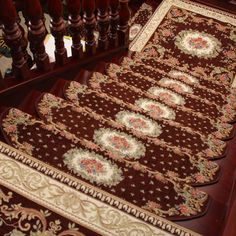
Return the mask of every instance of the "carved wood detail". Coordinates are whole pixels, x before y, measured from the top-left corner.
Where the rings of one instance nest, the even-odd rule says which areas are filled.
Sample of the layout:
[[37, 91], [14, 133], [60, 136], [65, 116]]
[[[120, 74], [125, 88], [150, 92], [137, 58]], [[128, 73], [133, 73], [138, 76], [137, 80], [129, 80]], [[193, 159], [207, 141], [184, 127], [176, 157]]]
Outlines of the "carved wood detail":
[[28, 36], [29, 42], [30, 40], [31, 49], [33, 49], [34, 57], [36, 64], [36, 65], [39, 70], [46, 71], [50, 70], [50, 65], [49, 58], [46, 52], [45, 53], [44, 41], [47, 32], [43, 21], [43, 15], [42, 8], [40, 4], [39, 0], [25, 0], [26, 5], [25, 6], [25, 10], [28, 20], [29, 18], [28, 31], [29, 31]]
[[51, 17], [51, 26], [50, 24], [51, 34], [54, 36], [55, 40], [55, 55], [56, 63], [59, 65], [63, 65], [66, 63], [67, 59], [67, 52], [64, 45], [64, 38], [63, 38], [66, 33], [65, 25], [63, 17], [63, 6], [61, 0], [48, 0], [48, 10]]
[[109, 45], [108, 38], [109, 23], [108, 6], [109, 8], [108, 0], [98, 0], [96, 1], [98, 13], [97, 16], [98, 25], [99, 35], [98, 44], [99, 48], [103, 50], [107, 50]]
[[96, 21], [94, 13], [95, 9], [95, 0], [82, 0], [82, 5], [84, 21], [85, 31], [85, 45], [86, 53], [92, 55], [90, 54], [95, 54], [96, 50], [96, 43], [94, 34], [94, 30], [96, 25]]
[[129, 41], [129, 25], [128, 23], [131, 15], [129, 7], [129, 0], [119, 0], [120, 4], [119, 13], [119, 21], [118, 28], [119, 44], [127, 46]]
[[72, 38], [72, 49], [71, 47], [72, 53], [72, 57], [75, 58], [82, 58], [83, 56], [83, 48], [81, 42], [81, 34], [83, 22], [81, 17], [80, 14], [81, 8], [81, 4], [80, 0], [67, 0], [67, 4], [69, 15], [69, 27]]
[[109, 33], [110, 38], [111, 46], [116, 47], [118, 46], [118, 38], [117, 31], [119, 20], [119, 10], [118, 12], [119, 4], [119, 0], [110, 0], [110, 15], [109, 13], [110, 21], [110, 35]]

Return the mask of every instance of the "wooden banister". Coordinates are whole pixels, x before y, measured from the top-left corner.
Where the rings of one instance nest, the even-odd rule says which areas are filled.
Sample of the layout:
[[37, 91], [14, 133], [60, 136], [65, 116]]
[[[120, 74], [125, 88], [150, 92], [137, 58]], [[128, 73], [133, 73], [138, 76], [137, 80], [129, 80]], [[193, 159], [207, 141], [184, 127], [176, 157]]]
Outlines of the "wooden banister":
[[119, 13], [119, 21], [118, 28], [119, 44], [122, 45], [128, 45], [129, 39], [129, 25], [128, 23], [131, 15], [130, 13], [129, 4], [129, 0], [119, 0], [120, 4]]
[[109, 45], [108, 36], [109, 23], [108, 6], [109, 8], [108, 0], [96, 0], [97, 7], [98, 11], [97, 17], [98, 23], [99, 36], [98, 43], [100, 49], [103, 50], [107, 50]]
[[41, 71], [46, 71], [50, 70], [50, 65], [49, 58], [45, 50], [44, 44], [44, 40], [46, 36], [46, 29], [43, 20], [43, 15], [42, 8], [40, 4], [39, 0], [25, 0], [25, 12], [29, 20], [28, 31], [28, 38], [30, 42], [31, 46], [33, 50], [34, 57], [37, 68]]
[[59, 65], [63, 65], [66, 63], [67, 59], [67, 52], [64, 45], [64, 40], [63, 38], [66, 32], [64, 20], [62, 16], [63, 16], [63, 6], [61, 0], [48, 0], [48, 10], [51, 17], [51, 24], [50, 26], [51, 32], [55, 39], [55, 55], [56, 63]]
[[72, 53], [72, 57], [75, 58], [82, 58], [83, 56], [83, 50], [81, 42], [81, 31], [83, 23], [83, 22], [80, 15], [81, 9], [81, 4], [80, 0], [67, 0], [67, 4], [69, 15], [69, 26], [70, 32], [72, 36], [72, 49], [71, 47]]
[[118, 38], [117, 31], [119, 19], [119, 14], [118, 10], [119, 6], [119, 0], [110, 0], [110, 15], [109, 13], [110, 19], [110, 32], [109, 37], [110, 35], [111, 46], [117, 47], [118, 45]]
[[22, 32], [17, 22], [17, 13], [14, 5], [12, 1], [13, 0], [0, 0], [0, 20], [3, 24], [3, 33], [4, 39], [7, 45], [11, 50], [12, 60], [13, 60], [12, 64], [13, 74], [18, 78], [25, 79], [29, 78], [30, 74], [26, 59], [25, 60], [24, 54], [22, 50], [22, 45], [21, 45], [23, 37]]
[[96, 50], [96, 43], [95, 39], [94, 32], [96, 21], [94, 13], [95, 9], [95, 0], [82, 0], [82, 9], [84, 13], [83, 15], [84, 19], [85, 29], [85, 47], [86, 53], [90, 55], [95, 54]]

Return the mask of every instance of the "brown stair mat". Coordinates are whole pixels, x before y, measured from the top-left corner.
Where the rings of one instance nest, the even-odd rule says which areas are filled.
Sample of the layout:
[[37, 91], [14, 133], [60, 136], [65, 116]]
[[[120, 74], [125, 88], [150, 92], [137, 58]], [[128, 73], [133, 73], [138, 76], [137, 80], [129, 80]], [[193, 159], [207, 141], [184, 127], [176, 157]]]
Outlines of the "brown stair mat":
[[[162, 120], [170, 124], [174, 124], [179, 127], [185, 128], [190, 132], [198, 134], [201, 141], [207, 143], [205, 142], [209, 142], [208, 145], [213, 147], [217, 147], [218, 151], [218, 157], [225, 156], [227, 147], [226, 143], [215, 138], [213, 133], [209, 133], [209, 128], [213, 129], [211, 124], [209, 124], [210, 121], [204, 117], [190, 113], [186, 113], [180, 109], [174, 109], [169, 107], [164, 104], [151, 99], [143, 93], [141, 93], [131, 89], [129, 86], [123, 86], [123, 84], [117, 82], [102, 74], [98, 73], [93, 73], [92, 77], [88, 80], [88, 84], [89, 88], [93, 89], [109, 97], [114, 101], [121, 102], [129, 106], [133, 106], [148, 113], [153, 119]], [[200, 132], [196, 129], [200, 127], [204, 132]]]
[[215, 163], [204, 160], [206, 159], [195, 157], [182, 153], [180, 149], [166, 144], [157, 138], [164, 130], [157, 124], [135, 113], [125, 113], [137, 119], [141, 120], [153, 130], [145, 129], [149, 133], [141, 132], [137, 129], [130, 129], [117, 122], [96, 113], [87, 107], [81, 106], [74, 102], [68, 102], [51, 94], [46, 93], [40, 96], [36, 103], [36, 108], [41, 119], [45, 121], [50, 122], [56, 125], [60, 128], [74, 134], [78, 137], [88, 140], [109, 152], [111, 156], [116, 155], [120, 158], [124, 158], [130, 161], [137, 161], [137, 168], [142, 168], [153, 173], [157, 171], [162, 173], [170, 178], [180, 180], [193, 185], [202, 185], [211, 183], [217, 181], [219, 172], [219, 166]]
[[[100, 199], [100, 201], [105, 201], [114, 207], [118, 207], [123, 211], [128, 210], [129, 214], [137, 214], [130, 209], [135, 208], [147, 215], [152, 215], [155, 219], [155, 214], [163, 216], [173, 220], [187, 219], [198, 217], [206, 212], [209, 198], [206, 194], [191, 187], [169, 179], [163, 176], [161, 173], [153, 175], [144, 171], [135, 168], [137, 163], [114, 157], [112, 159], [108, 154], [97, 146], [88, 141], [79, 138], [74, 135], [51, 124], [47, 124], [35, 119], [31, 116], [14, 108], [9, 108], [1, 115], [1, 127], [7, 142], [11, 145], [24, 152], [37, 158], [47, 164], [68, 174], [72, 177], [76, 178], [79, 184], [86, 186], [95, 191], [100, 191], [102, 195], [107, 196]], [[118, 202], [125, 204], [125, 208], [119, 206]], [[130, 191], [125, 190], [128, 186]], [[72, 188], [77, 188], [73, 184]]]
[[[228, 88], [224, 87], [221, 91], [217, 91], [211, 87], [203, 86], [205, 87], [199, 86], [197, 78], [177, 70], [172, 70], [170, 74], [165, 74], [146, 66], [146, 65], [140, 63], [134, 63], [132, 59], [126, 57], [124, 58], [121, 66], [114, 64], [107, 64], [107, 74], [115, 78], [133, 86], [143, 89], [147, 91], [153, 95], [155, 95], [155, 88], [158, 87], [164, 88], [164, 89], [175, 93], [184, 98], [184, 104], [180, 104], [176, 103], [172, 100], [168, 100], [163, 98], [163, 101], [171, 102], [177, 105], [183, 105], [188, 108], [194, 111], [199, 112], [207, 116], [216, 121], [220, 120], [222, 122], [234, 122], [236, 114], [235, 107], [235, 99], [229, 99], [234, 97], [230, 90]], [[219, 100], [223, 100], [221, 105], [221, 102], [217, 102], [204, 98], [200, 95], [205, 93], [213, 93], [214, 96], [218, 95]], [[195, 95], [194, 92], [195, 86], [201, 94], [199, 94]], [[193, 83], [186, 83], [184, 78], [188, 78]]]
[[191, 96], [195, 96], [214, 103], [221, 108], [223, 112], [226, 111], [223, 121], [230, 122], [235, 122], [235, 111], [236, 93], [235, 89], [227, 85], [222, 82], [214, 81], [208, 78], [203, 80], [203, 76], [198, 76], [193, 73], [183, 69], [174, 67], [171, 65], [162, 64], [164, 63], [160, 60], [155, 59], [157, 58], [147, 58], [143, 57], [140, 57], [135, 61], [126, 57], [123, 61], [121, 65], [125, 68], [134, 72], [138, 74], [150, 77], [158, 82], [163, 86], [167, 86], [173, 89], [178, 92], [185, 93], [184, 88], [191, 87]]

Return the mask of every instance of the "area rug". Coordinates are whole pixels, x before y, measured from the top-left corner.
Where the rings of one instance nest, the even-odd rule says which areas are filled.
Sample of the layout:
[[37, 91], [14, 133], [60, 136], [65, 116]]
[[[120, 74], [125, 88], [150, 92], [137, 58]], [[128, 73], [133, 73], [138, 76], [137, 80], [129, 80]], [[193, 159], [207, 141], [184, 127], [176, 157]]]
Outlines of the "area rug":
[[0, 143], [0, 213], [1, 235], [22, 235], [73, 236], [85, 236], [98, 235], [111, 236], [129, 235], [133, 232], [142, 232], [142, 235], [165, 236], [176, 235], [193, 236], [197, 236], [198, 234], [177, 225], [173, 223], [146, 211], [125, 203], [117, 198], [113, 199], [111, 195], [107, 195], [99, 189], [93, 188], [87, 184], [37, 159], [23, 153], [1, 142]]
[[[174, 220], [186, 219], [200, 216], [206, 212], [208, 204], [209, 198], [207, 194], [181, 182], [168, 178], [158, 171], [154, 172], [139, 165], [136, 159], [140, 156], [136, 155], [133, 158], [131, 155], [136, 153], [142, 155], [143, 150], [141, 145], [137, 146], [133, 145], [132, 154], [125, 156], [119, 155], [119, 153], [108, 151], [101, 147], [82, 137], [78, 137], [64, 129], [60, 129], [55, 125], [37, 120], [28, 114], [14, 108], [6, 110], [3, 114], [1, 121], [3, 133], [8, 143], [20, 150], [37, 158], [41, 161], [61, 172], [60, 179], [64, 180], [68, 179], [68, 185], [78, 191], [83, 190], [89, 195], [91, 194], [94, 198], [139, 218], [151, 218], [153, 222], [156, 216], [162, 216]], [[51, 191], [55, 191], [55, 200], [60, 202], [61, 190], [52, 188], [47, 197], [52, 198]], [[33, 183], [38, 183], [37, 178], [33, 178]], [[119, 145], [122, 141], [113, 143]], [[70, 205], [73, 212], [74, 207]], [[137, 211], [132, 210], [133, 206]]]
[[[144, 169], [153, 173], [159, 172], [171, 179], [185, 182], [191, 185], [204, 184], [208, 184], [217, 180], [219, 167], [216, 163], [210, 162], [203, 159], [184, 154], [176, 147], [174, 149], [165, 144], [160, 145], [161, 140], [157, 138], [164, 130], [156, 123], [152, 122], [144, 117], [138, 117], [148, 124], [153, 132], [145, 134], [145, 127], [143, 134], [134, 124], [133, 129], [128, 129], [123, 126], [121, 122], [117, 122], [97, 113], [91, 109], [85, 106], [81, 106], [77, 103], [68, 102], [58, 97], [46, 93], [41, 95], [36, 102], [36, 109], [41, 119], [55, 125], [60, 129], [65, 130], [73, 134], [82, 139], [85, 139], [102, 148], [112, 156], [116, 155], [120, 159], [124, 158], [130, 162], [134, 162], [140, 169]], [[136, 113], [127, 113], [127, 111], [123, 111], [116, 116], [120, 117], [129, 116], [135, 118]], [[177, 149], [179, 151], [173, 151]]]
[[145, 51], [145, 47], [151, 48], [156, 51], [156, 57], [172, 61], [172, 66], [182, 64], [191, 71], [200, 72], [199, 75], [204, 74], [210, 77], [214, 80], [222, 81], [231, 85], [235, 77], [236, 55], [235, 47], [236, 37], [236, 17], [234, 15], [204, 6], [193, 2], [182, 0], [165, 0], [158, 8], [137, 38], [134, 41], [130, 48], [133, 51]]

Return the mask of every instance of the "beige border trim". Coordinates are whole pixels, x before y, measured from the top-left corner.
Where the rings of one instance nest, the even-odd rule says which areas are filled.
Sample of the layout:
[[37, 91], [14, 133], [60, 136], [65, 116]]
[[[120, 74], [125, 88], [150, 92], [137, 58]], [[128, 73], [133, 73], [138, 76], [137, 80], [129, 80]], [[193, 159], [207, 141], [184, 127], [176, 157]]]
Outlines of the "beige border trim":
[[190, 1], [180, 0], [164, 0], [159, 6], [154, 13], [147, 23], [136, 37], [129, 47], [131, 51], [141, 52], [142, 50], [148, 42], [151, 37], [166, 15], [172, 6], [180, 7], [180, 8], [200, 14], [204, 16], [210, 17], [219, 21], [231, 24], [235, 26], [236, 26], [236, 16], [232, 14], [200, 4], [191, 2]]
[[[160, 217], [155, 217], [157, 218], [155, 226], [152, 225], [105, 203], [96, 199], [95, 198], [72, 187], [71, 181], [67, 180], [68, 184], [56, 180], [46, 175], [47, 173], [53, 177], [63, 173], [59, 171], [55, 172], [53, 168], [44, 164], [44, 169], [46, 174], [38, 171], [42, 162], [34, 158], [24, 154], [4, 143], [0, 142], [0, 165], [0, 183], [10, 188], [29, 199], [61, 215], [103, 235], [120, 235], [125, 232], [124, 235], [128, 235], [134, 230], [141, 230], [142, 235], [167, 236], [174, 234], [184, 236], [198, 236], [199, 234], [193, 232], [169, 221]], [[78, 205], [85, 204], [84, 208], [88, 207], [86, 214], [82, 214], [81, 209]], [[52, 198], [55, 194], [56, 189], [62, 194], [59, 199]], [[32, 181], [32, 176], [38, 180], [36, 182]], [[24, 162], [22, 163], [14, 159], [19, 159]], [[6, 167], [8, 171], [6, 173]]]

